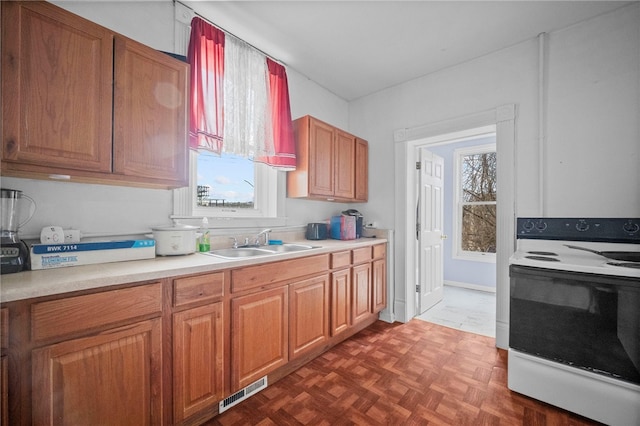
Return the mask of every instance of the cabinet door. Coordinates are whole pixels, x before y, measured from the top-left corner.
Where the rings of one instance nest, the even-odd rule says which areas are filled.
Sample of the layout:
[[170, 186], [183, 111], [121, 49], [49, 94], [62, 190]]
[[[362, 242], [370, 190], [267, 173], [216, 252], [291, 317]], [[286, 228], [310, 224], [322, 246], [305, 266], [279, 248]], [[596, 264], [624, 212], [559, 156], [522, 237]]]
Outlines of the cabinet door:
[[336, 271], [331, 274], [331, 335], [334, 336], [348, 329], [351, 324], [351, 269], [347, 268], [342, 270]]
[[373, 312], [376, 313], [380, 311], [386, 307], [386, 259], [380, 259], [374, 261], [372, 264], [373, 297]]
[[282, 287], [232, 299], [231, 304], [232, 308], [231, 345], [232, 353], [231, 357], [232, 391], [235, 392], [288, 362], [288, 292], [287, 286]]
[[356, 324], [361, 321], [366, 319], [371, 312], [371, 268], [371, 263], [367, 263], [352, 267], [353, 279], [352, 292], [352, 324]]
[[356, 201], [368, 201], [368, 143], [364, 140], [356, 137], [355, 166], [355, 195]]
[[335, 178], [334, 187], [334, 194], [336, 198], [355, 199], [355, 137], [347, 133], [340, 130], [336, 130], [334, 166], [334, 174]]
[[329, 336], [329, 275], [324, 275], [289, 285], [290, 320], [289, 335], [289, 354], [290, 360], [300, 356], [328, 340]]
[[187, 79], [188, 65], [165, 54], [151, 49], [132, 40], [117, 35], [115, 42], [114, 134], [114, 173], [129, 176], [147, 178], [155, 182], [174, 183], [187, 186], [188, 149], [187, 144]]
[[199, 411], [211, 407], [215, 407], [218, 401], [223, 398], [223, 303], [219, 302], [177, 313], [173, 317], [173, 325], [174, 423], [178, 423]]
[[311, 118], [309, 124], [309, 177], [309, 195], [334, 197], [334, 159], [335, 155], [334, 151], [335, 147], [334, 140], [334, 128], [320, 121]]
[[8, 408], [8, 356], [1, 356], [0, 359], [0, 405], [0, 425], [5, 426], [9, 425]]
[[0, 311], [0, 356], [0, 382], [0, 426], [5, 426], [9, 424], [8, 421], [8, 357], [4, 355], [5, 350], [8, 349], [9, 339], [8, 309], [3, 307]]
[[67, 341], [32, 351], [33, 409], [33, 424], [84, 425], [94, 424], [143, 425], [162, 424], [161, 395], [162, 364], [161, 322], [159, 318], [108, 331], [94, 336]]
[[76, 16], [46, 2], [2, 2], [2, 159], [10, 168], [27, 166], [28, 170], [40, 171], [37, 166], [101, 172], [111, 172], [112, 121], [113, 33], [89, 21]]

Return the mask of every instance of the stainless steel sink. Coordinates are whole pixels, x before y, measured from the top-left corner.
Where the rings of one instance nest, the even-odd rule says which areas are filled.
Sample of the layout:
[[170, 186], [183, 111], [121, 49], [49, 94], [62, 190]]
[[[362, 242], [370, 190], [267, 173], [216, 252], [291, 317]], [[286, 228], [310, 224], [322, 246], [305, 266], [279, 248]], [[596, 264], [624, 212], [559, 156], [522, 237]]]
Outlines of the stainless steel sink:
[[246, 247], [230, 248], [213, 250], [204, 254], [215, 256], [227, 259], [238, 259], [272, 255], [296, 252], [309, 250], [320, 247], [301, 244], [284, 244], [282, 245], [274, 245], [255, 247]]
[[229, 259], [244, 258], [259, 256], [271, 255], [275, 253], [257, 248], [228, 248], [226, 249], [221, 249], [213, 250], [207, 253], [211, 255]]
[[279, 253], [288, 252], [292, 252], [303, 251], [313, 249], [318, 247], [308, 245], [298, 244], [283, 244], [281, 245], [272, 245], [261, 247], [261, 249], [267, 250]]

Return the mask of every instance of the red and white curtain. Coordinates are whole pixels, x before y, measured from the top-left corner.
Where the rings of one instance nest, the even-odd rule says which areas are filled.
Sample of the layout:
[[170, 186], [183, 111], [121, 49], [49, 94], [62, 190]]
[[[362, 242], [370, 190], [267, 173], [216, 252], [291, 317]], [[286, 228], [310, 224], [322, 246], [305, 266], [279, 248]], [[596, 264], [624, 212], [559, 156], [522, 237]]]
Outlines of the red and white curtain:
[[255, 49], [240, 40], [230, 37], [225, 40], [225, 33], [197, 17], [192, 22], [188, 56], [191, 70], [190, 145], [192, 149], [212, 151], [219, 154], [223, 152], [245, 156], [283, 170], [294, 170], [296, 165], [295, 144], [291, 117], [287, 77], [285, 67], [266, 57]]

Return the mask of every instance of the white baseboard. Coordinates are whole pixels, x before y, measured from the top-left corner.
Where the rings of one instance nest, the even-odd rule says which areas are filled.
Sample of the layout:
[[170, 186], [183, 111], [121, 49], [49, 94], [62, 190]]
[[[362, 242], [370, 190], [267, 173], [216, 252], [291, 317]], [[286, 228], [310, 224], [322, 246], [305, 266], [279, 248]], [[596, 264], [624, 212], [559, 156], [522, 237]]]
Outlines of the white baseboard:
[[481, 285], [467, 283], [445, 280], [444, 279], [443, 284], [447, 286], [458, 287], [487, 292], [496, 293], [496, 288], [494, 287], [481, 286]]
[[385, 321], [386, 322], [391, 323], [395, 322], [395, 315], [387, 309], [385, 309], [379, 313], [379, 320]]
[[394, 308], [395, 320], [403, 323], [407, 322], [412, 319], [410, 318], [406, 319], [406, 308], [405, 303], [404, 301], [396, 300], [394, 304]]
[[501, 321], [496, 321], [496, 347], [507, 350], [509, 346], [509, 324]]

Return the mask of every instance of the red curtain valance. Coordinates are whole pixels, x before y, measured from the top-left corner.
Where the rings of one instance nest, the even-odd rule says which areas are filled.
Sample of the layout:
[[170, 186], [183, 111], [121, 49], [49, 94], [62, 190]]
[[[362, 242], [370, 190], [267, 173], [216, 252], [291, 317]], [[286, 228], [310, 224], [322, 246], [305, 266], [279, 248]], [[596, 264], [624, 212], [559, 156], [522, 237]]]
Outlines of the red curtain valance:
[[222, 153], [222, 147], [224, 130], [223, 107], [224, 87], [223, 83], [224, 73], [224, 53], [225, 33], [211, 25], [200, 18], [196, 17], [192, 19], [190, 39], [187, 58], [191, 66], [191, 99], [189, 141], [191, 149], [204, 149], [218, 153]]

